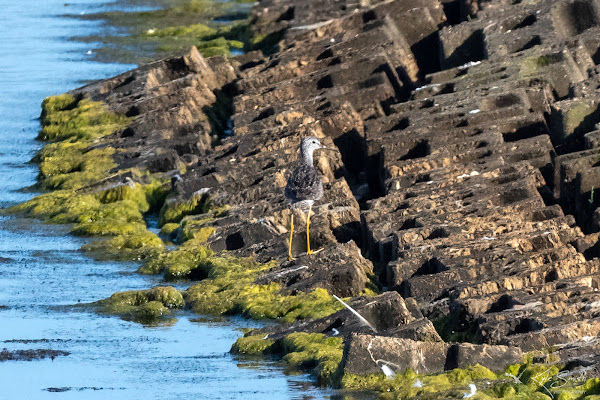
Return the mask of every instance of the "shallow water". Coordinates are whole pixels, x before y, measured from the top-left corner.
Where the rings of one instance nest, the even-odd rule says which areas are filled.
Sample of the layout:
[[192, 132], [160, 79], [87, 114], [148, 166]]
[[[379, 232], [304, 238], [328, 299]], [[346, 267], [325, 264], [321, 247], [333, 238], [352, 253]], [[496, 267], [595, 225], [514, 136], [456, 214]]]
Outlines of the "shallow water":
[[[239, 328], [253, 325], [251, 321], [235, 319], [218, 322], [198, 321], [196, 315], [180, 314], [172, 326], [147, 327], [115, 317], [98, 315], [85, 308], [72, 305], [90, 302], [110, 296], [114, 291], [149, 288], [159, 283], [157, 278], [136, 275], [136, 263], [99, 262], [91, 260], [78, 250], [85, 240], [68, 235], [69, 227], [42, 224], [34, 220], [0, 216], [0, 349], [50, 349], [67, 351], [71, 355], [36, 361], [0, 361], [0, 399], [63, 399], [114, 398], [143, 399], [160, 396], [165, 399], [327, 399], [331, 392], [313, 387], [306, 375], [286, 376], [278, 364], [237, 360], [228, 353], [230, 346], [241, 333]], [[61, 17], [64, 13], [81, 14], [123, 5], [99, 5], [97, 0], [72, 0], [65, 6], [65, 0], [0, 0], [0, 89], [0, 206], [4, 207], [27, 200], [34, 194], [18, 190], [35, 182], [38, 167], [27, 163], [42, 144], [34, 140], [39, 129], [40, 102], [45, 96], [62, 93], [89, 80], [111, 76], [129, 69], [131, 65], [99, 63], [93, 62], [93, 44], [70, 41], [69, 37], [98, 33], [102, 23]]]

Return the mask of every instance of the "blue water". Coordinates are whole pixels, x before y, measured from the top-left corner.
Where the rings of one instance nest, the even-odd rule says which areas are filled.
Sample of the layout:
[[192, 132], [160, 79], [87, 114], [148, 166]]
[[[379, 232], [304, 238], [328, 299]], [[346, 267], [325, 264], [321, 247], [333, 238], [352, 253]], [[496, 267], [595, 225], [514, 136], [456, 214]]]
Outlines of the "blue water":
[[[228, 353], [231, 344], [241, 335], [240, 328], [250, 326], [250, 320], [234, 319], [219, 322], [197, 321], [198, 316], [182, 313], [173, 326], [147, 327], [111, 316], [104, 316], [71, 305], [90, 302], [107, 297], [116, 291], [148, 288], [160, 283], [156, 278], [141, 276], [134, 273], [138, 266], [134, 263], [100, 262], [91, 260], [78, 250], [85, 240], [68, 235], [69, 227], [43, 224], [35, 220], [0, 216], [0, 349], [51, 349], [68, 351], [70, 355], [49, 360], [0, 362], [0, 399], [145, 399], [158, 397], [165, 399], [327, 399], [331, 393], [314, 387], [306, 375], [286, 376], [278, 364], [237, 360]], [[130, 69], [132, 65], [97, 63], [92, 60], [94, 44], [73, 42], [70, 37], [98, 33], [102, 23], [61, 17], [65, 13], [78, 14], [96, 11], [102, 5], [96, 0], [0, 0], [0, 208], [27, 200], [34, 194], [18, 190], [35, 182], [38, 167], [27, 163], [42, 145], [34, 140], [39, 129], [40, 103], [45, 96], [65, 92], [90, 80], [108, 77]]]

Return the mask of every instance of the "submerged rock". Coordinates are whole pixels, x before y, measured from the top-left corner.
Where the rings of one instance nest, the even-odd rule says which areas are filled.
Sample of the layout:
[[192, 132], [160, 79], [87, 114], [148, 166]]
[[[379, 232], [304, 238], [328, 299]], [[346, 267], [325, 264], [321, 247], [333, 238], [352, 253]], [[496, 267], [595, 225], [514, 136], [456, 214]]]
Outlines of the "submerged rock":
[[5, 361], [28, 361], [39, 360], [47, 358], [51, 358], [53, 361], [55, 357], [63, 356], [67, 356], [71, 354], [69, 352], [60, 350], [44, 349], [16, 350], [10, 351], [7, 349], [2, 349], [0, 352], [0, 362]]

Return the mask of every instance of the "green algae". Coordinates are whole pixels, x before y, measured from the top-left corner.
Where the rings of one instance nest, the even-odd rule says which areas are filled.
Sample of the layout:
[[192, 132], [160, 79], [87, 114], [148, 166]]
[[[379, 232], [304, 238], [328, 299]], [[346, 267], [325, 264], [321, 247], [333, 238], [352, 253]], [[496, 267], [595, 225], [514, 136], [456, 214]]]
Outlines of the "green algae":
[[191, 279], [203, 279], [207, 274], [205, 268], [206, 260], [214, 253], [206, 247], [202, 246], [202, 242], [195, 240], [189, 240], [175, 250], [159, 254], [151, 259], [137, 270], [143, 274], [154, 274], [163, 273], [166, 280]]
[[455, 330], [451, 320], [450, 320], [449, 316], [443, 316], [432, 321], [433, 324], [436, 330], [442, 339], [447, 342], [465, 342], [477, 344], [481, 343], [480, 339], [475, 333], [468, 330]]
[[112, 158], [115, 151], [113, 148], [98, 146], [94, 141], [123, 129], [130, 123], [132, 119], [109, 112], [103, 102], [96, 102], [83, 98], [76, 98], [69, 94], [47, 97], [42, 104], [42, 129], [38, 135], [38, 139], [54, 142], [47, 145], [34, 157], [34, 161], [40, 163], [40, 172], [38, 178], [38, 187], [46, 190], [69, 189], [76, 189], [84, 187], [105, 177], [109, 171], [116, 166]]
[[[346, 373], [342, 376], [340, 384], [342, 388], [353, 389], [368, 389], [375, 390], [382, 393], [389, 393], [393, 395], [389, 398], [399, 399], [420, 398], [428, 394], [437, 394], [458, 388], [467, 388], [468, 384], [482, 380], [491, 381], [498, 379], [498, 375], [477, 363], [476, 365], [461, 369], [454, 369], [441, 374], [431, 375], [419, 375], [410, 369], [398, 374], [392, 379], [387, 379], [385, 375], [381, 373], [363, 376]], [[415, 385], [417, 378], [421, 383], [421, 385]]]
[[96, 102], [86, 99], [77, 100], [71, 94], [64, 94], [59, 96], [52, 96], [45, 99], [42, 104], [42, 130], [38, 136], [39, 140], [54, 141], [71, 139], [88, 141], [106, 136], [127, 126], [132, 120], [124, 116], [117, 115], [108, 111], [102, 102]]
[[208, 0], [191, 0], [186, 2], [178, 1], [167, 1], [165, 8], [149, 11], [127, 12], [114, 11], [83, 15], [79, 18], [88, 19], [103, 20], [113, 26], [125, 27], [128, 28], [130, 33], [144, 32], [150, 29], [160, 29], [173, 26], [182, 25], [189, 25], [196, 24], [200, 21], [209, 21], [215, 18], [225, 16], [232, 8], [233, 4]]
[[195, 45], [199, 51], [203, 56], [208, 57], [219, 55], [224, 55], [229, 56], [232, 49], [244, 49], [249, 39], [247, 25], [244, 21], [235, 21], [226, 27], [212, 28], [204, 24], [194, 24], [186, 26], [177, 26], [160, 29], [154, 29], [148, 30], [145, 34], [149, 40], [154, 40], [157, 44], [157, 50], [166, 53], [180, 51]]
[[177, 223], [167, 223], [163, 225], [160, 230], [160, 234], [163, 235], [167, 236], [170, 235], [178, 229], [180, 225]]
[[328, 337], [323, 334], [315, 333], [296, 332], [288, 335], [279, 342], [283, 352], [285, 355], [283, 359], [293, 367], [306, 370], [311, 370], [317, 377], [318, 382], [321, 384], [333, 385], [337, 373], [342, 359], [343, 351], [343, 339], [340, 337]]
[[[556, 364], [542, 364], [527, 363], [508, 366], [503, 373], [495, 373], [484, 367], [477, 365], [461, 369], [454, 369], [440, 374], [430, 375], [419, 375], [410, 370], [399, 373], [393, 378], [388, 380], [383, 373], [372, 374], [364, 376], [345, 373], [340, 382], [340, 387], [348, 389], [369, 389], [378, 391], [383, 399], [416, 399], [463, 398], [465, 392], [469, 392], [468, 384], [475, 383], [478, 389], [477, 393], [473, 398], [479, 399], [536, 400], [558, 399], [563, 400], [592, 400], [600, 391], [600, 378], [590, 379], [583, 383], [576, 380], [566, 379], [560, 375], [561, 366]], [[418, 380], [421, 384], [415, 385]]]
[[164, 252], [164, 244], [160, 238], [155, 234], [146, 230], [141, 230], [133, 234], [126, 234], [103, 239], [96, 240], [83, 246], [82, 249], [86, 251], [91, 252], [96, 259], [110, 259], [123, 261], [130, 260], [143, 260], [158, 256]]
[[174, 198], [167, 199], [164, 204], [159, 213], [159, 226], [162, 226], [167, 223], [180, 222], [186, 215], [205, 214], [210, 210], [210, 197], [205, 194], [196, 193], [188, 200], [181, 201]]
[[191, 36], [197, 38], [203, 38], [207, 37], [212, 36], [218, 31], [204, 24], [193, 24], [186, 26], [173, 26], [160, 29], [153, 29], [146, 32], [146, 35], [150, 37], [174, 37]]
[[546, 54], [539, 56], [535, 56], [524, 58], [521, 64], [519, 73], [520, 77], [528, 77], [542, 73], [543, 69], [555, 63], [562, 61], [562, 54]]
[[181, 240], [184, 241], [190, 240], [196, 238], [200, 242], [206, 242], [211, 235], [215, 233], [215, 228], [207, 225], [214, 220], [213, 213], [208, 214], [204, 214], [200, 216], [192, 216], [183, 218], [180, 224], [181, 232]]
[[282, 339], [276, 340], [266, 338], [261, 335], [248, 335], [237, 339], [231, 349], [232, 354], [242, 354], [252, 356], [270, 354], [281, 355], [286, 363], [291, 367], [295, 369], [307, 370], [315, 376], [320, 384], [333, 386], [337, 376], [343, 353], [343, 339], [339, 337], [328, 337], [323, 334], [315, 333], [296, 332], [286, 336]]
[[[340, 307], [325, 289], [316, 289], [310, 293], [300, 293], [294, 296], [281, 295], [281, 286], [274, 283], [267, 285], [252, 285], [253, 275], [238, 271], [239, 261], [222, 258], [212, 258], [209, 263], [214, 267], [208, 272], [210, 277], [191, 287], [186, 291], [186, 300], [195, 312], [201, 314], [240, 314], [255, 319], [276, 319], [287, 322], [305, 318], [318, 318], [326, 316], [338, 311]], [[215, 270], [220, 270], [224, 264], [230, 270], [223, 273], [214, 273]]]
[[112, 158], [115, 150], [99, 140], [126, 126], [132, 120], [109, 112], [103, 103], [75, 97], [69, 94], [47, 97], [42, 104], [42, 128], [40, 138], [54, 141], [45, 146], [33, 159], [41, 165], [38, 180], [38, 188], [53, 190], [6, 210], [10, 213], [19, 213], [43, 219], [51, 223], [73, 223], [72, 233], [81, 236], [107, 236], [82, 247], [93, 252], [100, 258], [138, 260], [164, 251], [164, 245], [158, 236], [146, 230], [143, 214], [157, 208], [164, 201], [166, 190], [163, 180], [152, 180], [146, 185], [131, 182], [104, 188], [91, 188], [105, 178], [116, 165]]
[[171, 315], [173, 309], [179, 309], [184, 307], [185, 303], [182, 295], [179, 291], [172, 287], [156, 287], [148, 290], [136, 291], [118, 292], [106, 299], [93, 303], [99, 307], [100, 312], [119, 315], [121, 318], [147, 324], [155, 323]]
[[585, 125], [585, 120], [592, 114], [597, 111], [597, 106], [593, 107], [588, 103], [577, 101], [570, 104], [563, 114], [563, 127], [565, 135], [569, 135], [574, 133], [578, 130], [582, 130], [579, 126], [589, 125], [583, 131], [593, 130], [593, 123], [589, 122]]
[[263, 272], [271, 268], [273, 264], [260, 264], [251, 259], [221, 256], [217, 257], [213, 256], [201, 261], [196, 268], [206, 275], [205, 279], [189, 288], [185, 293], [186, 301], [196, 313], [217, 315], [228, 314], [241, 314], [254, 319], [279, 319], [285, 322], [290, 322], [298, 319], [323, 317], [341, 309], [341, 305], [337, 302], [323, 289], [316, 289], [310, 293], [299, 293], [294, 296], [282, 295], [280, 285], [275, 283], [264, 285], [254, 284], [254, 280]]
[[123, 35], [87, 36], [78, 39], [92, 43], [103, 43], [104, 47], [95, 49], [94, 53], [97, 58], [109, 61], [133, 62], [138, 64], [162, 58], [187, 50], [195, 45], [206, 58], [215, 55], [231, 55], [231, 50], [245, 48], [246, 50], [251, 37], [250, 25], [247, 16], [252, 5], [244, 1], [228, 2], [209, 0], [192, 0], [190, 1], [168, 1], [163, 9], [143, 12], [111, 12], [86, 15], [81, 18], [102, 20], [128, 34]]
[[135, 183], [129, 184], [120, 184], [104, 190], [96, 194], [97, 197], [102, 204], [109, 204], [126, 200], [131, 201], [136, 204], [140, 212], [147, 212], [150, 208], [149, 196], [147, 191], [142, 185]]
[[266, 339], [261, 335], [251, 335], [238, 338], [231, 348], [231, 353], [236, 354], [252, 355], [253, 356], [258, 355], [269, 354], [273, 354], [273, 345], [275, 344], [275, 340], [271, 339]]
[[70, 189], [78, 189], [86, 186], [105, 177], [110, 170], [117, 166], [111, 157], [116, 151], [111, 148], [88, 149], [86, 143], [57, 142], [47, 145], [36, 158], [40, 165], [40, 172], [38, 178], [38, 187], [45, 190]]

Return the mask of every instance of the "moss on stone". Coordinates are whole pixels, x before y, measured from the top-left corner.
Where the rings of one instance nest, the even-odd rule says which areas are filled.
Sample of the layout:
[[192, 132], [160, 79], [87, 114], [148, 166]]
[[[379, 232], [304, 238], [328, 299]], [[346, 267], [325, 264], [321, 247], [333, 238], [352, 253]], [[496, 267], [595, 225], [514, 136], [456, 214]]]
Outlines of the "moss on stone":
[[586, 118], [595, 111], [597, 107], [593, 107], [589, 104], [584, 102], [575, 102], [570, 105], [568, 109], [564, 111], [563, 116], [563, 126], [564, 130], [567, 135], [574, 133], [577, 128], [583, 123]]
[[42, 140], [53, 141], [69, 139], [82, 140], [91, 140], [106, 136], [125, 127], [131, 122], [130, 118], [117, 115], [108, 111], [102, 102], [96, 102], [86, 99], [77, 100], [71, 95], [65, 94], [55, 98], [51, 97], [44, 100], [42, 104], [42, 129], [38, 137]]
[[146, 213], [150, 209], [150, 205], [147, 192], [142, 185], [135, 183], [131, 184], [120, 184], [100, 192], [96, 195], [102, 204], [109, 204], [125, 200], [129, 200], [135, 203], [140, 212]]
[[150, 259], [142, 266], [138, 270], [139, 273], [146, 274], [157, 274], [162, 273], [165, 275], [165, 279], [170, 280], [193, 278], [194, 273], [204, 278], [207, 274], [203, 268], [207, 261], [206, 260], [214, 253], [206, 247], [202, 246], [202, 242], [195, 240], [190, 240], [175, 250], [160, 254]]
[[[429, 375], [418, 375], [414, 371], [408, 370], [398, 374], [392, 379], [387, 379], [383, 373], [374, 374], [365, 376], [356, 375], [345, 373], [341, 379], [341, 387], [349, 389], [369, 389], [392, 394], [394, 399], [425, 398], [448, 398], [444, 395], [439, 394], [452, 390], [460, 389], [463, 392], [468, 390], [468, 384], [482, 380], [489, 381], [493, 381], [499, 378], [497, 374], [478, 364], [462, 369], [454, 369], [441, 374]], [[421, 385], [415, 385], [417, 378], [421, 383]], [[426, 397], [432, 393], [433, 397]]]
[[535, 75], [541, 73], [545, 67], [555, 63], [559, 62], [563, 59], [560, 54], [544, 54], [544, 55], [528, 57], [524, 59], [521, 63], [519, 74], [522, 77], [527, 77]]
[[236, 354], [255, 355], [268, 354], [273, 352], [272, 348], [275, 342], [274, 340], [270, 339], [266, 339], [261, 335], [251, 335], [238, 338], [231, 348], [231, 353]]
[[210, 199], [208, 195], [196, 193], [188, 200], [183, 201], [172, 198], [166, 200], [159, 214], [159, 227], [170, 222], [180, 222], [184, 216], [195, 214], [203, 214], [209, 211], [210, 207]]
[[185, 294], [187, 301], [195, 312], [202, 314], [241, 314], [256, 319], [279, 319], [288, 322], [304, 318], [317, 318], [329, 315], [343, 307], [336, 301], [323, 289], [316, 289], [310, 293], [300, 293], [294, 296], [281, 295], [281, 287], [275, 283], [267, 285], [257, 285], [253, 282], [260, 273], [273, 267], [269, 264], [260, 264], [250, 259], [245, 259], [229, 257], [211, 257], [198, 265], [208, 278], [190, 287]]
[[134, 234], [116, 236], [109, 238], [96, 240], [83, 246], [82, 249], [93, 253], [94, 257], [98, 259], [133, 260], [142, 260], [158, 256], [164, 252], [164, 244], [160, 238], [155, 234], [146, 230], [142, 230]]
[[125, 236], [143, 234], [146, 229], [145, 225], [109, 219], [103, 219], [98, 221], [86, 222], [78, 224], [73, 228], [71, 232], [76, 235], [89, 237], [94, 236]]
[[161, 235], [170, 235], [181, 226], [177, 223], [166, 223], [161, 227], [160, 232]]
[[211, 214], [207, 216], [202, 216], [198, 218], [191, 217], [187, 217], [182, 220], [180, 224], [181, 228], [181, 241], [187, 241], [196, 238], [200, 242], [206, 242], [211, 235], [215, 233], [215, 228], [207, 225], [207, 224], [215, 219], [211, 216], [215, 214]]
[[328, 337], [323, 334], [317, 333], [311, 333], [297, 332], [289, 335], [280, 341], [282, 351], [285, 355], [284, 360], [292, 366], [296, 368], [312, 370], [317, 377], [320, 384], [327, 384], [332, 385], [342, 359], [343, 351], [343, 339], [340, 337]]
[[117, 292], [107, 299], [101, 300], [95, 303], [101, 312], [118, 315], [124, 319], [149, 324], [157, 322], [165, 317], [170, 315], [172, 309], [182, 308], [185, 304], [181, 293], [172, 287], [157, 287], [147, 290], [137, 291]]
[[293, 368], [309, 371], [317, 377], [319, 383], [323, 385], [333, 385], [338, 372], [343, 353], [343, 339], [339, 337], [328, 337], [323, 334], [315, 333], [296, 332], [286, 336], [282, 339], [276, 340], [266, 338], [261, 335], [249, 335], [239, 338], [231, 348], [231, 352], [235, 354], [255, 355], [268, 354], [275, 354], [283, 356], [283, 360]]

